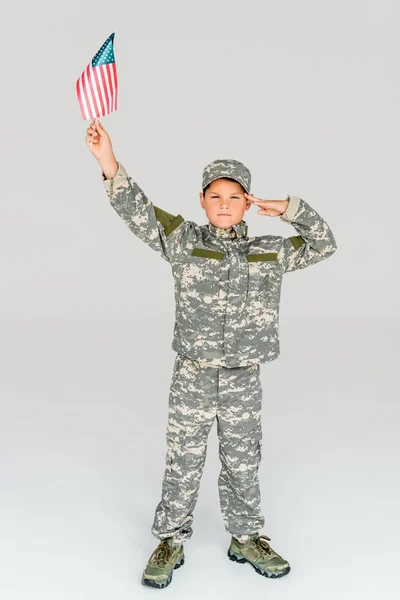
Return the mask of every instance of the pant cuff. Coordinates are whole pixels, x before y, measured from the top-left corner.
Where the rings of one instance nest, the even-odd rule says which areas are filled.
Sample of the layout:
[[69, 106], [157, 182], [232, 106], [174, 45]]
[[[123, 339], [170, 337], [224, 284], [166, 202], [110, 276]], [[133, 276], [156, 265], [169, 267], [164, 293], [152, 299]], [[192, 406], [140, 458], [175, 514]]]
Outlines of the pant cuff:
[[244, 543], [247, 542], [251, 539], [254, 539], [258, 534], [258, 532], [251, 534], [236, 534], [232, 536], [240, 543]]

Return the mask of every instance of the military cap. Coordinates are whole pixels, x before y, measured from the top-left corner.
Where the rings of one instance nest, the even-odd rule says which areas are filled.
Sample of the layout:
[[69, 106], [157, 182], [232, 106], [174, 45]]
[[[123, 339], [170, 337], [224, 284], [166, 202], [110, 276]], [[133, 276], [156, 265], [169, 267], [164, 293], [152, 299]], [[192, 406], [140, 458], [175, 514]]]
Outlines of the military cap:
[[203, 191], [207, 185], [216, 179], [221, 178], [228, 177], [233, 179], [241, 184], [247, 193], [250, 193], [251, 178], [251, 174], [248, 168], [242, 163], [234, 159], [216, 159], [205, 167], [203, 171], [202, 184]]

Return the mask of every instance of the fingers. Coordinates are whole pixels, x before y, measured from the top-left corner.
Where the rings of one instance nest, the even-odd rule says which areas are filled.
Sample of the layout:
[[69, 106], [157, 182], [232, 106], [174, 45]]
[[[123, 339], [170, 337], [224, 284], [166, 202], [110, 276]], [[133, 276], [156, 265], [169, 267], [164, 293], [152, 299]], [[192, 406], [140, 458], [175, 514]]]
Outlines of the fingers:
[[96, 122], [92, 121], [89, 126], [86, 130], [86, 141], [87, 145], [91, 148], [93, 144], [98, 144], [99, 147], [104, 145], [104, 143], [110, 143], [109, 137], [107, 133], [98, 119]]
[[91, 122], [89, 127], [87, 129], [87, 135], [90, 141], [94, 142], [92, 143], [97, 143], [102, 135], [104, 135], [104, 130], [101, 124], [98, 120], [95, 124], [95, 122]]
[[97, 143], [99, 140], [99, 134], [90, 126], [86, 131], [87, 135], [86, 140], [90, 142]]
[[254, 197], [254, 194], [248, 195], [250, 194], [245, 194], [246, 198], [258, 206], [264, 208], [273, 208], [273, 206], [272, 202], [274, 202], [274, 201], [258, 199], [259, 198]]
[[265, 200], [254, 197], [254, 194], [248, 195], [250, 194], [244, 193], [245, 197], [257, 205], [265, 209], [270, 208], [276, 210], [276, 202], [280, 202], [280, 200]]
[[97, 131], [100, 136], [101, 137], [105, 136], [105, 131], [101, 123], [97, 120], [95, 123], [91, 123], [92, 126], [93, 124], [93, 128]]

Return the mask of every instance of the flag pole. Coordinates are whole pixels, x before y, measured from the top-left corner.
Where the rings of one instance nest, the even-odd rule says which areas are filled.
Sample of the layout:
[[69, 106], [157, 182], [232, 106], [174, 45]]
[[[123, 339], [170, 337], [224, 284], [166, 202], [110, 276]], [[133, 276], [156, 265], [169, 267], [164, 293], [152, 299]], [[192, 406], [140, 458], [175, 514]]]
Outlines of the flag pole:
[[[90, 142], [90, 148], [92, 148], [93, 140]], [[95, 122], [94, 120], [95, 124], [97, 121], [97, 117], [95, 117]]]

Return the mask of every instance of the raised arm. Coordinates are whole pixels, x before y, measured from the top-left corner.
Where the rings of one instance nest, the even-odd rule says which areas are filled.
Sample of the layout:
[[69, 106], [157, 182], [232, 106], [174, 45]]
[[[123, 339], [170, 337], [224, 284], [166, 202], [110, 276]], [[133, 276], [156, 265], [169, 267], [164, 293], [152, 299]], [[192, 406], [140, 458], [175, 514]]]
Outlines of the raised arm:
[[151, 202], [135, 180], [129, 176], [122, 164], [115, 160], [110, 137], [99, 121], [90, 124], [87, 133], [86, 143], [92, 153], [98, 160], [102, 170], [102, 181], [111, 205], [129, 228], [134, 234], [162, 256], [166, 261], [171, 262], [172, 256], [180, 251], [181, 247], [185, 244], [196, 223], [185, 221], [181, 215], [174, 215], [156, 206]]
[[[170, 262], [172, 252], [176, 250], [176, 235], [170, 235], [186, 222], [180, 214], [174, 215], [154, 205], [148, 198], [136, 181], [128, 175], [123, 165], [117, 161], [118, 169], [114, 177], [107, 179], [104, 171], [102, 172], [103, 184], [113, 208], [135, 235], [157, 252], [166, 260]], [[184, 235], [182, 230], [179, 235]]]

